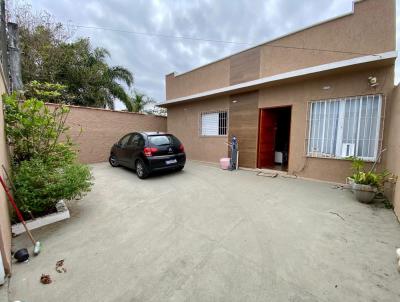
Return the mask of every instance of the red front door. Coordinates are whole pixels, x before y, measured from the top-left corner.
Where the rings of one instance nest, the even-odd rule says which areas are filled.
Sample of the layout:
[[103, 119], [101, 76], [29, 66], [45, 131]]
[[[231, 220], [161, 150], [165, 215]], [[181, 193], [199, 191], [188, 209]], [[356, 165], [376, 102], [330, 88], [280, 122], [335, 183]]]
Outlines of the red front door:
[[275, 139], [277, 127], [277, 120], [276, 115], [272, 110], [263, 109], [260, 114], [259, 133], [258, 159], [258, 168], [270, 167], [274, 166], [275, 158]]

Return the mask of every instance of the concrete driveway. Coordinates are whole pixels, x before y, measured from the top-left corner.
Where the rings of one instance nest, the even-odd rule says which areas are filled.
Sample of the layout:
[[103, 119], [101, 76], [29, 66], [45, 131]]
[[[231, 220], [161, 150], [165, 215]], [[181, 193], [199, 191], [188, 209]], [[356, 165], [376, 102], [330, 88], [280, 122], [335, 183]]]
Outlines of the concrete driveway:
[[[43, 244], [42, 253], [28, 263], [14, 265], [9, 289], [11, 301], [20, 300], [31, 302], [48, 301], [307, 301], [400, 301], [400, 276], [396, 269], [395, 248], [400, 245], [400, 227], [392, 211], [356, 202], [350, 192], [334, 189], [332, 185], [296, 179], [263, 177], [249, 171], [230, 172], [202, 164], [189, 163], [183, 172], [158, 176], [142, 181], [131, 171], [121, 168], [112, 168], [106, 163], [93, 165], [95, 184], [93, 191], [82, 200], [70, 204], [72, 218], [34, 232]], [[55, 271], [55, 262], [65, 258], [66, 273], [60, 274]], [[38, 282], [42, 273], [49, 273], [53, 279], [53, 284], [43, 285]], [[23, 234], [14, 240], [15, 248], [30, 246]]]

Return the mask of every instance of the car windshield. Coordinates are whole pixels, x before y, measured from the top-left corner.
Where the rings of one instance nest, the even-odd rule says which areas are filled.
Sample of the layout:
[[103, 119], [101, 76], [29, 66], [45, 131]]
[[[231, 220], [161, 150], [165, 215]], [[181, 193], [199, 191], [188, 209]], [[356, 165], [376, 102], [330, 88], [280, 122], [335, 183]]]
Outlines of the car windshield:
[[160, 146], [165, 145], [169, 145], [171, 144], [171, 140], [169, 136], [165, 135], [159, 135], [157, 136], [149, 136], [149, 140], [152, 145]]

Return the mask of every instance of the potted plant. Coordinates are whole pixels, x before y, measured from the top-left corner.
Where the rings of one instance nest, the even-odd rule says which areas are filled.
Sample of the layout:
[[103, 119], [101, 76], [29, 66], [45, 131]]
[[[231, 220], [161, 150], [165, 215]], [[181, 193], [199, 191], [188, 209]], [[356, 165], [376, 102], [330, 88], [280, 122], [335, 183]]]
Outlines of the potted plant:
[[364, 169], [364, 163], [361, 159], [354, 157], [352, 160], [352, 166], [353, 174], [349, 178], [349, 182], [351, 186], [357, 200], [363, 203], [371, 203], [374, 199], [377, 193], [383, 192], [385, 182], [390, 178], [391, 174], [387, 171], [380, 172], [376, 172], [375, 169], [376, 165], [374, 164], [370, 170], [366, 171]]

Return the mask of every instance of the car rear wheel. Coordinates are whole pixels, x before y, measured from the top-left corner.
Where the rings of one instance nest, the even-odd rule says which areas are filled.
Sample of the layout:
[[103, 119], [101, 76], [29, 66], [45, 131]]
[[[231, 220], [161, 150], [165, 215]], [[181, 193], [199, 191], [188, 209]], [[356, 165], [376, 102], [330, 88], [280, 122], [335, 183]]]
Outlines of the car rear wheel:
[[136, 172], [137, 176], [141, 179], [144, 179], [148, 177], [150, 172], [148, 167], [147, 166], [143, 161], [142, 159], [138, 159], [136, 162]]
[[109, 162], [112, 167], [118, 167], [119, 165], [117, 157], [115, 155], [111, 155], [109, 158]]

